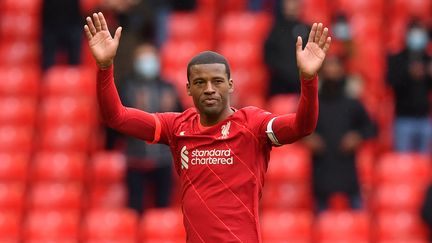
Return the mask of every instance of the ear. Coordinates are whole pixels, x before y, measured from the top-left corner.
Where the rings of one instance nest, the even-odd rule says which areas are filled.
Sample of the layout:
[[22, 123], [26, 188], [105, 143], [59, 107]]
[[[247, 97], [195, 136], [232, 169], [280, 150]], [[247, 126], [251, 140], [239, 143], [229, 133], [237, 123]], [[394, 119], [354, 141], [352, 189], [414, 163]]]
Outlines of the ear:
[[232, 79], [229, 79], [228, 83], [229, 85], [229, 93], [233, 93], [234, 91], [234, 84]]
[[186, 88], [188, 96], [191, 96], [190, 88], [190, 84], [188, 81], [186, 84]]

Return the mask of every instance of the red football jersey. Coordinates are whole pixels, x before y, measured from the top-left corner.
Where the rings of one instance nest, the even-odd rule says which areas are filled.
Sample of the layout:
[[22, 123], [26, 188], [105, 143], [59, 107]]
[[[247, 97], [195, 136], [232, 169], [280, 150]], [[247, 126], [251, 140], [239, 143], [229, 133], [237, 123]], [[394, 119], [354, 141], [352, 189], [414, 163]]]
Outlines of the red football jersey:
[[99, 105], [103, 119], [109, 126], [123, 133], [148, 141], [164, 143], [170, 146], [174, 159], [175, 166], [182, 182], [182, 205], [188, 242], [261, 242], [260, 228], [258, 217], [258, 206], [272, 144], [278, 145], [291, 143], [315, 130], [318, 114], [317, 77], [312, 80], [301, 80], [302, 88], [297, 112], [277, 117], [270, 113], [255, 107], [247, 107], [236, 111], [222, 122], [210, 127], [201, 127], [199, 115], [193, 107], [182, 113], [159, 113], [153, 114], [123, 106], [117, 93], [113, 77], [113, 66], [106, 70], [99, 70], [97, 86]]
[[238, 110], [222, 122], [210, 127], [202, 127], [195, 108], [191, 108], [182, 113], [159, 113], [155, 116], [160, 124], [161, 140], [170, 146], [173, 156], [176, 170], [181, 179], [182, 207], [188, 242], [261, 242], [258, 212], [259, 200], [271, 149], [271, 142], [265, 133], [267, 124], [275, 115], [255, 107], [248, 107]]

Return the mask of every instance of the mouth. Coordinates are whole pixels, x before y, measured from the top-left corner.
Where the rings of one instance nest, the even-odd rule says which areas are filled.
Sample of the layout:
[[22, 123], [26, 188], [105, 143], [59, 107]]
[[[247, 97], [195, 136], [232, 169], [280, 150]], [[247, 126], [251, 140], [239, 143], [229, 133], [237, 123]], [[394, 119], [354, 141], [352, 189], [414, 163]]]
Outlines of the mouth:
[[207, 98], [203, 100], [203, 104], [208, 105], [206, 106], [211, 106], [216, 104], [218, 101], [216, 98]]

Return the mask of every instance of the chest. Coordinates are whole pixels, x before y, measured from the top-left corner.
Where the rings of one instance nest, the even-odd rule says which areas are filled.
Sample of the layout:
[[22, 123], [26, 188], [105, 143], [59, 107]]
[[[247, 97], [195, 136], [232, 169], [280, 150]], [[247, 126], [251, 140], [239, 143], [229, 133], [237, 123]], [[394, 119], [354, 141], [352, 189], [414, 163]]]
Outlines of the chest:
[[175, 131], [172, 149], [175, 160], [176, 169], [180, 176], [199, 177], [201, 178], [209, 176], [210, 174], [222, 177], [235, 177], [243, 169], [255, 170], [255, 164], [260, 158], [256, 155], [259, 150], [259, 144], [258, 139], [243, 126], [230, 121], [203, 131], [192, 127], [184, 126]]

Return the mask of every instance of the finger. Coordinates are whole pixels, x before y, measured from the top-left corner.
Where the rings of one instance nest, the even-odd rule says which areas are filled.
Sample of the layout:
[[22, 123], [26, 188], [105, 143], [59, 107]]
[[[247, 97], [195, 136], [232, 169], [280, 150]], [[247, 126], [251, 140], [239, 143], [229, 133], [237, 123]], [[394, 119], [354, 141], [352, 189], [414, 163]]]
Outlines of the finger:
[[118, 45], [121, 35], [122, 27], [118, 27], [115, 32], [114, 39]]
[[98, 14], [94, 13], [93, 15], [93, 19], [95, 26], [97, 32], [101, 31], [101, 22], [100, 22]]
[[317, 27], [317, 23], [314, 23], [312, 26], [311, 30], [309, 35], [308, 42], [313, 42], [314, 39], [316, 34]]
[[101, 29], [104, 30], [108, 30], [108, 27], [106, 21], [102, 12], [99, 12], [98, 14], [101, 25]]
[[327, 53], [330, 47], [331, 43], [331, 37], [327, 37], [326, 41], [323, 48], [322, 48], [325, 53]]
[[96, 33], [96, 28], [95, 28], [92, 20], [91, 17], [88, 17], [86, 18], [87, 24], [92, 35], [95, 35]]
[[90, 31], [88, 25], [84, 25], [84, 31], [86, 36], [88, 40], [91, 40], [93, 36]]
[[296, 47], [296, 51], [297, 53], [302, 51], [302, 39], [299, 35], [297, 38]]
[[317, 29], [314, 40], [315, 43], [318, 43], [320, 38], [322, 34], [323, 24], [321, 23], [319, 23], [317, 27]]
[[324, 28], [323, 32], [319, 40], [319, 43], [318, 44], [320, 48], [324, 48], [323, 47], [327, 39], [328, 32], [328, 28]]

